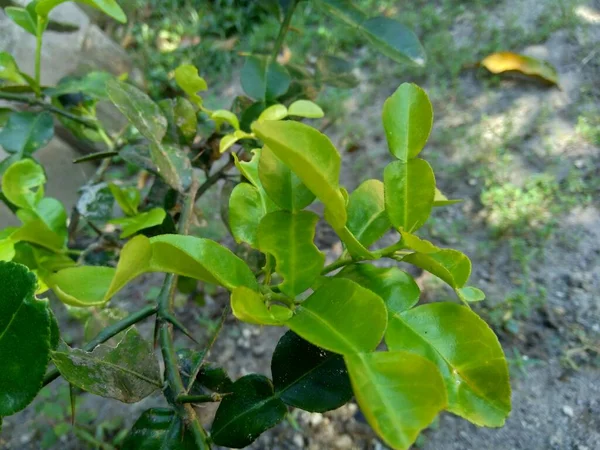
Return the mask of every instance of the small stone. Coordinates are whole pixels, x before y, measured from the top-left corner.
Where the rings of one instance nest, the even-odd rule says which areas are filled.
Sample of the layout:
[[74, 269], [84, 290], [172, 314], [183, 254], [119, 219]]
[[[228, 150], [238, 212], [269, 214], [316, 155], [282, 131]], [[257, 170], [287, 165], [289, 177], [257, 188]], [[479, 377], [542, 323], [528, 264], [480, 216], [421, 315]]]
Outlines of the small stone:
[[573, 417], [574, 416], [574, 412], [571, 406], [566, 405], [562, 407], [562, 412], [569, 417]]
[[254, 356], [258, 357], [263, 356], [266, 350], [264, 346], [262, 345], [257, 345], [252, 348], [252, 352]]
[[600, 324], [595, 323], [597, 324], [592, 325], [592, 330], [595, 332], [600, 332]]
[[251, 337], [252, 333], [250, 329], [248, 328], [244, 328], [242, 331], [242, 335], [245, 339], [249, 339]]
[[475, 178], [471, 178], [468, 180], [468, 184], [471, 186], [473, 186], [477, 185], [477, 180]]
[[555, 293], [556, 297], [559, 297], [557, 298], [561, 299], [565, 298], [566, 294], [564, 292], [560, 291], [556, 291]]
[[334, 447], [335, 448], [339, 450], [348, 450], [353, 448], [353, 442], [351, 437], [345, 434], [335, 440]]
[[312, 414], [311, 415], [309, 421], [311, 425], [315, 427], [319, 425], [323, 422], [323, 415], [319, 413], [314, 413]]
[[304, 448], [304, 439], [302, 435], [297, 433], [293, 437], [293, 444], [300, 448]]
[[582, 159], [578, 159], [574, 161], [574, 166], [579, 169], [581, 169], [585, 167], [585, 161]]

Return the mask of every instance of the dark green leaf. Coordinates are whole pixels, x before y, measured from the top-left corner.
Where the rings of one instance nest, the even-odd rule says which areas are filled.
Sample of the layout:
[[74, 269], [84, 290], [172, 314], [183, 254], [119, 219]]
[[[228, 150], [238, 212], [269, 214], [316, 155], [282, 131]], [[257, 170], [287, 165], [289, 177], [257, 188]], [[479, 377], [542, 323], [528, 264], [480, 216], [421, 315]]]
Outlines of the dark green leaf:
[[385, 342], [391, 350], [405, 350], [421, 355], [434, 363], [440, 371], [444, 379], [449, 401], [449, 410], [478, 425], [496, 427], [502, 426], [511, 409], [511, 396], [507, 363], [497, 338], [485, 322], [469, 309], [463, 306], [451, 303], [443, 302], [424, 305], [391, 316]]
[[157, 173], [157, 168], [152, 159], [149, 145], [143, 144], [136, 145], [127, 145], [120, 150], [119, 154], [125, 161], [138, 167], [152, 172]]
[[241, 74], [241, 83], [245, 93], [249, 96], [259, 101], [270, 100], [274, 100], [278, 97], [286, 93], [289, 88], [291, 79], [286, 69], [278, 63], [273, 61], [269, 62], [269, 58], [261, 56], [248, 56], [242, 69]]
[[25, 266], [10, 262], [0, 262], [0, 318], [0, 359], [2, 366], [0, 373], [0, 416], [9, 416], [25, 408], [34, 398], [41, 388], [49, 358], [51, 341], [51, 320], [48, 310], [47, 302], [35, 299], [36, 278]]
[[227, 396], [223, 399], [215, 416], [211, 431], [212, 440], [217, 445], [235, 448], [242, 448], [250, 444], [263, 432], [279, 423], [285, 416], [287, 409], [282, 401], [274, 396], [273, 385], [266, 377], [256, 374], [251, 374], [238, 379], [232, 386], [232, 394]]
[[418, 66], [424, 66], [426, 62], [426, 54], [418, 38], [413, 31], [398, 21], [383, 16], [379, 16], [367, 20], [360, 25], [359, 30], [368, 38], [372, 45], [382, 53], [395, 61], [402, 63], [409, 62]]
[[83, 186], [80, 190], [80, 197], [77, 203], [77, 211], [83, 216], [93, 221], [105, 221], [112, 216], [112, 212], [114, 203], [114, 198], [107, 184], [105, 183], [99, 183], [91, 186]]
[[348, 216], [347, 228], [353, 233], [362, 245], [368, 247], [381, 238], [392, 226], [385, 208], [384, 195], [384, 186], [382, 182], [378, 180], [368, 180], [364, 182], [354, 191], [350, 194], [347, 208]]
[[324, 412], [338, 408], [348, 402], [352, 396], [352, 389], [343, 358], [339, 355], [325, 351], [301, 338], [292, 331], [288, 331], [279, 341], [272, 357], [271, 368], [275, 390], [280, 399], [289, 405], [311, 412]]
[[18, 154], [22, 156], [28, 156], [32, 154], [37, 150], [47, 145], [54, 136], [54, 123], [51, 114], [46, 112], [39, 113], [27, 112], [14, 112], [9, 117], [6, 125], [0, 132], [0, 144], [6, 152]]
[[318, 0], [318, 3], [325, 12], [351, 26], [355, 27], [359, 25], [367, 19], [366, 15], [349, 0]]
[[188, 430], [182, 420], [173, 410], [165, 408], [153, 408], [146, 411], [140, 416], [123, 442], [122, 448], [129, 450], [196, 450], [197, 446], [193, 435]]
[[105, 72], [95, 71], [96, 72], [91, 72], [81, 77], [69, 77], [63, 80], [61, 80], [57, 86], [44, 90], [45, 94], [51, 97], [58, 97], [67, 94], [71, 94], [82, 93], [95, 99], [108, 99], [107, 88], [107, 82], [115, 77], [109, 73]]
[[191, 183], [193, 170], [189, 159], [182, 149], [168, 144], [151, 144], [150, 148], [152, 160], [157, 169], [158, 174], [174, 189], [180, 192], [185, 192]]
[[88, 352], [78, 349], [71, 349], [52, 352], [52, 359], [63, 377], [70, 383], [92, 394], [110, 398], [114, 398], [126, 403], [136, 403], [162, 387], [159, 364], [156, 358], [151, 344], [143, 340], [136, 330], [130, 328], [116, 348], [105, 345], [99, 345], [93, 352]]

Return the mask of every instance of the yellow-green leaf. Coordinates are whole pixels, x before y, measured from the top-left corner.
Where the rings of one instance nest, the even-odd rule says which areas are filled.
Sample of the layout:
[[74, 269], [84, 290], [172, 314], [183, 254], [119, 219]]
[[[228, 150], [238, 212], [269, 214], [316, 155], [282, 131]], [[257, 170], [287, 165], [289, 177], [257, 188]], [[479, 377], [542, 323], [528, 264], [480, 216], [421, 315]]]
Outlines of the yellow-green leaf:
[[124, 213], [129, 216], [134, 216], [138, 214], [138, 209], [141, 199], [140, 191], [135, 187], [121, 187], [113, 183], [109, 183], [109, 187], [110, 191]]
[[556, 69], [548, 62], [524, 55], [511, 52], [498, 52], [489, 55], [480, 62], [480, 65], [484, 67], [492, 73], [496, 74], [514, 71], [522, 73], [529, 76], [540, 78], [551, 84], [559, 85], [559, 78]]
[[26, 84], [26, 80], [24, 78], [21, 74], [17, 64], [12, 55], [6, 52], [0, 52], [0, 80], [6, 80], [16, 84]]
[[288, 109], [288, 115], [315, 119], [324, 117], [324, 113], [320, 106], [313, 102], [308, 100], [297, 100], [290, 105]]
[[348, 216], [347, 228], [353, 233], [361, 244], [368, 247], [381, 238], [392, 226], [385, 208], [384, 195], [384, 186], [382, 182], [378, 180], [367, 180], [360, 185], [357, 189], [350, 194], [347, 208]]
[[293, 311], [283, 306], [275, 304], [268, 306], [265, 304], [265, 300], [261, 294], [244, 286], [240, 286], [232, 291], [231, 298], [231, 306], [234, 316], [240, 320], [253, 324], [264, 325], [282, 325], [293, 316]]
[[175, 81], [197, 106], [202, 106], [202, 98], [197, 93], [200, 91], [205, 91], [207, 88], [207, 83], [198, 73], [198, 69], [192, 65], [186, 64], [178, 67], [175, 71]]
[[68, 305], [79, 307], [87, 307], [103, 305], [106, 302], [105, 297], [111, 282], [116, 272], [115, 268], [107, 267], [85, 266], [78, 266], [61, 270], [55, 274], [51, 275], [47, 280], [48, 285], [62, 302]]
[[46, 181], [46, 177], [43, 168], [33, 160], [29, 159], [25, 159], [14, 163], [7, 169], [2, 178], [2, 191], [8, 200], [13, 204], [20, 208], [29, 209], [34, 209], [36, 205], [44, 196], [44, 185]]
[[212, 120], [214, 120], [216, 124], [216, 128], [219, 129], [222, 123], [226, 122], [232, 126], [236, 130], [240, 129], [239, 121], [236, 115], [230, 111], [221, 109], [222, 110], [217, 110], [212, 112], [210, 116]]
[[[127, 23], [127, 17], [119, 5], [116, 0], [74, 0], [80, 3], [86, 4], [95, 8], [103, 12], [109, 16], [122, 23]], [[38, 0], [37, 4], [36, 11], [40, 16], [47, 17], [52, 9], [69, 0]]]
[[120, 237], [122, 239], [129, 237], [141, 230], [161, 225], [166, 217], [166, 211], [162, 208], [154, 208], [148, 211], [143, 212], [134, 216], [110, 220], [109, 223], [120, 226], [122, 230]]
[[471, 272], [471, 263], [469, 259], [465, 254], [453, 249], [443, 249], [437, 252], [428, 254], [416, 252], [404, 257], [403, 261], [407, 262], [423, 269], [431, 273], [444, 281], [453, 288], [460, 288], [464, 286], [468, 280]]
[[280, 104], [275, 104], [265, 109], [259, 116], [257, 120], [260, 121], [270, 120], [275, 121], [282, 120], [288, 116], [288, 110], [284, 105]]

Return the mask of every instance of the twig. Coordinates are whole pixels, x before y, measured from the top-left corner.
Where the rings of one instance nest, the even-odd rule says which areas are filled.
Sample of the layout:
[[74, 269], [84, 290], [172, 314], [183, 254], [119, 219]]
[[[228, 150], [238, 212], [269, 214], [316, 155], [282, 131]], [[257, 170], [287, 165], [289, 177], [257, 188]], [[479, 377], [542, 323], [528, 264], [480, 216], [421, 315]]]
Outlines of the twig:
[[291, 20], [299, 0], [292, 0], [291, 4], [288, 5], [286, 13], [283, 21], [280, 27], [279, 33], [277, 38], [275, 44], [271, 57], [272, 61], [276, 61], [288, 31], [290, 27]]
[[179, 403], [199, 403], [218, 402], [222, 400], [227, 394], [223, 394], [213, 393], [214, 394], [196, 395], [180, 395], [175, 399]]
[[198, 199], [216, 183], [225, 176], [225, 172], [226, 172], [236, 164], [232, 156], [230, 159], [227, 164], [226, 164], [219, 169], [204, 182], [198, 189], [195, 198]]

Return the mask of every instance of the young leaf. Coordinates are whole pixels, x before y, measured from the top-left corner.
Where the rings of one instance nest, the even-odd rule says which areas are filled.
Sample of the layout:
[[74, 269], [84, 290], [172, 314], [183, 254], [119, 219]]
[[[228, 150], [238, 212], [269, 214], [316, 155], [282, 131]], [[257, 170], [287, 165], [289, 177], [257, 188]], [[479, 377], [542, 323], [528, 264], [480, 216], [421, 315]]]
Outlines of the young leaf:
[[308, 411], [315, 412], [323, 412], [339, 408], [350, 400], [353, 394], [348, 375], [343, 358], [339, 355], [325, 351], [309, 343], [291, 331], [289, 331], [281, 337], [273, 354], [271, 366], [274, 388], [279, 398], [288, 405]]
[[2, 366], [0, 373], [0, 416], [9, 416], [25, 408], [34, 398], [41, 388], [49, 358], [51, 338], [51, 322], [47, 302], [38, 300], [34, 296], [36, 278], [25, 266], [11, 262], [0, 262], [0, 318], [0, 359]]
[[558, 75], [556, 70], [550, 63], [524, 55], [518, 54], [511, 52], [499, 52], [489, 55], [480, 62], [480, 65], [484, 67], [492, 73], [497, 74], [505, 72], [514, 71], [520, 72], [526, 75], [539, 78], [551, 84], [558, 85], [559, 81]]
[[51, 114], [47, 112], [38, 113], [28, 112], [13, 112], [9, 117], [5, 126], [0, 132], [0, 146], [8, 153], [12, 153], [20, 155], [20, 157], [32, 155], [37, 150], [47, 145], [54, 136], [54, 122]]
[[257, 235], [259, 224], [265, 214], [265, 210], [261, 196], [257, 188], [250, 184], [245, 182], [237, 185], [233, 190], [229, 199], [229, 226], [232, 234], [236, 242], [245, 242], [253, 248], [258, 248], [258, 240]]
[[[47, 225], [39, 218], [35, 218], [24, 223], [22, 227], [18, 228], [9, 238], [14, 242], [23, 241], [36, 244], [47, 249], [59, 252], [64, 249], [65, 241], [65, 237], [58, 234], [49, 229]], [[26, 210], [19, 210], [18, 213], [25, 211]]]
[[[123, 23], [127, 23], [127, 17], [119, 5], [116, 0], [75, 0], [75, 1], [89, 5], [101, 11], [119, 22]], [[68, 0], [38, 0], [37, 3], [36, 12], [43, 17], [47, 17], [51, 10]]]
[[425, 91], [415, 84], [409, 83], [404, 83], [384, 102], [383, 113], [383, 122], [390, 152], [398, 159], [405, 162], [417, 156], [424, 147], [430, 134], [433, 123], [433, 109], [430, 101]]
[[363, 246], [368, 247], [381, 238], [392, 226], [385, 208], [384, 197], [384, 186], [382, 182], [378, 180], [367, 180], [360, 185], [357, 189], [350, 194], [347, 209], [348, 216], [347, 227], [355, 236]]
[[166, 217], [166, 211], [162, 208], [154, 208], [148, 211], [143, 212], [134, 216], [110, 220], [109, 223], [117, 225], [122, 227], [122, 231], [119, 238], [123, 239], [133, 235], [141, 230], [157, 226], [162, 224]]
[[137, 420], [122, 444], [122, 448], [132, 450], [196, 450], [197, 446], [193, 435], [187, 428], [179, 416], [173, 410], [166, 408], [153, 408], [145, 411], [142, 414]]
[[429, 241], [422, 239], [415, 235], [405, 231], [401, 232], [402, 243], [405, 247], [419, 253], [424, 253], [426, 254], [439, 252], [441, 249], [433, 244]]
[[275, 104], [265, 109], [259, 116], [257, 120], [259, 121], [272, 120], [282, 120], [288, 116], [288, 110], [284, 105], [280, 104]]
[[433, 171], [428, 163], [421, 159], [412, 159], [407, 162], [401, 161], [395, 161], [387, 165], [384, 171], [385, 199], [386, 209], [391, 222], [396, 227], [412, 233], [423, 225], [428, 218], [432, 210], [435, 192], [435, 180]]
[[507, 363], [497, 338], [485, 322], [468, 308], [452, 303], [442, 302], [423, 305], [401, 313], [396, 313], [391, 316], [386, 337], [386, 343], [391, 350], [406, 350], [426, 357], [438, 367], [444, 379], [448, 396], [450, 411], [478, 425], [496, 427], [502, 426], [511, 409], [511, 396]]
[[250, 444], [263, 432], [279, 423], [284, 417], [287, 412], [287, 408], [282, 401], [274, 396], [273, 385], [266, 377], [256, 374], [250, 374], [239, 379], [232, 385], [232, 394], [225, 397], [222, 401], [216, 413], [211, 430], [211, 436], [214, 443], [220, 446], [236, 448], [243, 448]]
[[329, 280], [320, 287], [309, 297], [296, 308], [294, 316], [287, 323], [288, 327], [303, 338], [313, 344], [330, 351], [342, 354], [348, 354], [373, 351], [380, 342], [387, 323], [387, 314], [383, 301], [378, 295], [348, 279], [335, 278]]
[[2, 179], [2, 192], [11, 203], [20, 208], [30, 210], [35, 209], [36, 204], [44, 197], [44, 190], [43, 186], [46, 182], [46, 178], [42, 167], [34, 161], [30, 159], [25, 159], [12, 164], [5, 173]]
[[418, 302], [420, 295], [420, 289], [412, 277], [407, 273], [395, 267], [387, 268], [376, 267], [371, 264], [360, 263], [347, 266], [335, 276], [338, 278], [344, 278], [349, 279], [362, 286], [372, 291], [384, 300], [387, 308], [388, 312], [402, 312], [411, 308]]
[[467, 286], [467, 287], [460, 288], [456, 289], [457, 295], [463, 300], [470, 303], [473, 302], [477, 302], [485, 300], [485, 293], [479, 289], [474, 287]]
[[223, 153], [233, 146], [236, 142], [242, 139], [253, 138], [252, 134], [247, 133], [241, 130], [235, 130], [234, 132], [223, 136], [220, 142], [219, 149], [220, 153]]
[[329, 212], [328, 219], [335, 230], [345, 227], [346, 222], [346, 203], [339, 189], [339, 175], [341, 162], [339, 154], [329, 139], [323, 134], [313, 128], [301, 123], [290, 121], [268, 121], [255, 123], [253, 129], [257, 135], [281, 161], [289, 167], [300, 179], [324, 204]]
[[431, 273], [444, 281], [453, 288], [460, 288], [465, 285], [470, 275], [471, 269], [471, 263], [468, 257], [459, 251], [452, 249], [443, 249], [438, 252], [427, 254], [417, 252], [404, 257], [403, 261], [407, 262], [423, 269]]
[[[17, 64], [12, 55], [6, 52], [0, 52], [0, 80], [6, 80], [13, 83], [18, 84], [25, 84], [27, 83], [24, 77], [22, 76]], [[12, 8], [5, 8], [5, 12], [9, 13], [7, 10]], [[14, 9], [22, 9], [20, 8], [13, 8]]]
[[63, 269], [52, 275], [47, 279], [47, 283], [61, 301], [67, 305], [79, 307], [87, 307], [103, 305], [106, 301], [105, 296], [114, 277], [116, 269], [109, 267], [83, 266], [69, 268]]
[[110, 191], [121, 208], [124, 213], [129, 216], [134, 216], [138, 214], [138, 209], [141, 199], [140, 191], [135, 187], [124, 187], [122, 188], [114, 183], [109, 183], [109, 187]]
[[287, 92], [291, 82], [291, 77], [285, 68], [275, 61], [270, 61], [267, 57], [251, 55], [247, 57], [244, 65], [241, 71], [241, 84], [245, 93], [252, 98], [258, 101], [271, 100], [275, 100]]
[[454, 199], [452, 200], [448, 199], [436, 186], [435, 193], [434, 202], [433, 206], [436, 207], [446, 206], [451, 205], [462, 202], [462, 200], [460, 199]]
[[160, 368], [151, 344], [142, 339], [138, 332], [134, 329], [129, 329], [125, 334], [122, 341], [115, 347], [100, 345], [91, 352], [86, 352], [79, 349], [70, 349], [52, 352], [52, 359], [62, 376], [70, 383], [90, 393], [104, 397], [117, 399], [125, 403], [134, 403], [143, 399], [162, 387]]
[[297, 100], [290, 105], [288, 109], [288, 113], [290, 116], [294, 116], [317, 119], [318, 118], [322, 118], [324, 114], [323, 110], [315, 103], [311, 101], [307, 100]]
[[259, 293], [244, 286], [240, 286], [232, 291], [231, 298], [231, 306], [234, 316], [240, 320], [250, 323], [260, 325], [282, 325], [294, 314], [290, 309], [276, 304], [268, 306], [265, 303], [265, 298]]
[[258, 169], [258, 173], [262, 185], [268, 196], [280, 207], [288, 211], [299, 211], [303, 209], [314, 201], [315, 195], [306, 187], [295, 173], [286, 165], [266, 146], [261, 151]]
[[402, 63], [411, 63], [417, 66], [425, 66], [426, 60], [426, 53], [415, 33], [400, 22], [384, 16], [379, 16], [367, 20], [359, 26], [359, 30], [368, 38], [372, 45], [385, 55], [397, 62]]
[[25, 8], [9, 6], [4, 9], [5, 14], [16, 24], [26, 31], [34, 36], [38, 35], [37, 34], [37, 16], [34, 10], [32, 15], [31, 8]]
[[281, 291], [292, 298], [309, 288], [324, 266], [325, 255], [318, 250], [314, 243], [316, 224], [319, 218], [316, 214], [308, 211], [301, 211], [295, 214], [285, 211], [277, 211], [267, 215], [261, 220], [258, 231], [258, 245], [261, 252], [273, 255], [276, 261], [276, 272], [285, 279], [279, 286]]
[[175, 81], [197, 106], [202, 106], [202, 98], [196, 93], [207, 90], [207, 83], [198, 73], [198, 69], [192, 65], [186, 64], [178, 67], [175, 71]]
[[220, 109], [222, 110], [216, 110], [211, 113], [211, 119], [215, 121], [216, 127], [218, 130], [223, 122], [227, 122], [230, 125], [236, 130], [240, 129], [239, 121], [236, 115], [230, 111]]
[[408, 449], [414, 442], [422, 430], [426, 428], [447, 404], [447, 399], [443, 380], [435, 365], [419, 355], [402, 351], [348, 354], [344, 356], [355, 394], [360, 407], [368, 422], [387, 445], [394, 449]]
[[159, 106], [150, 99], [147, 95], [137, 88], [129, 84], [115, 79], [110, 79], [106, 86], [108, 95], [110, 99], [131, 124], [140, 132], [140, 134], [156, 144], [160, 143], [165, 135], [167, 127], [167, 120], [162, 114]]

